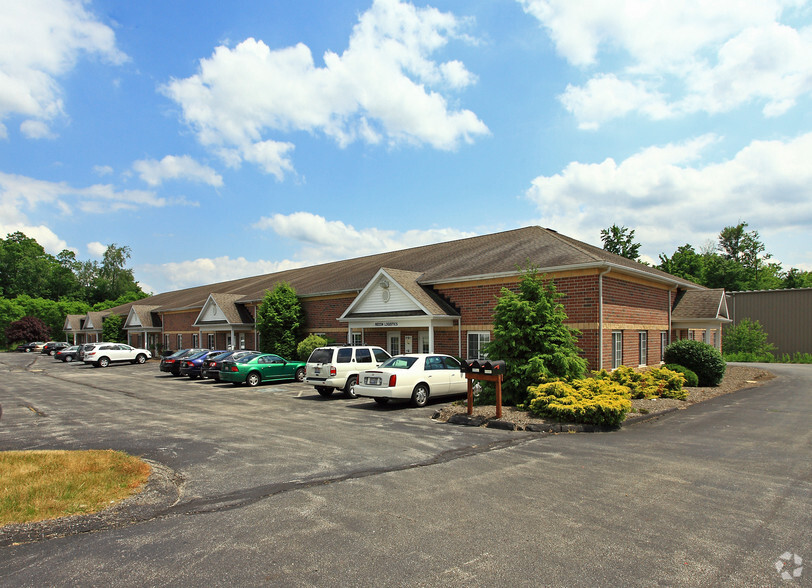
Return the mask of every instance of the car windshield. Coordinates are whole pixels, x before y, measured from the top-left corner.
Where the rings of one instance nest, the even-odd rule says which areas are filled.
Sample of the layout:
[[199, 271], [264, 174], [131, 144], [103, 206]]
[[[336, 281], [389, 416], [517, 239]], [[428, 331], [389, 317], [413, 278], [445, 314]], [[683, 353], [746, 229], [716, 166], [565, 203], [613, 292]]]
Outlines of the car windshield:
[[407, 357], [397, 356], [391, 358], [385, 362], [380, 366], [381, 368], [402, 369], [408, 369], [416, 362], [417, 358], [413, 357]]
[[189, 356], [187, 359], [197, 359], [203, 357], [209, 353], [209, 351], [200, 351]]
[[235, 363], [247, 363], [249, 362], [260, 355], [262, 355], [259, 353], [251, 353], [238, 358], [235, 361]]

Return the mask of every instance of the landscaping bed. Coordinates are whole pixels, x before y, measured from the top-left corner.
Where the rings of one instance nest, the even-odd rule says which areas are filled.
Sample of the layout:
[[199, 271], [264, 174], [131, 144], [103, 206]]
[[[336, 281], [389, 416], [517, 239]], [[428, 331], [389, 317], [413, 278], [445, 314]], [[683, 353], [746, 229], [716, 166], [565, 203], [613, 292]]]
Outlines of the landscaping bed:
[[[690, 405], [745, 388], [756, 386], [775, 377], [770, 371], [755, 367], [728, 365], [722, 382], [716, 387], [697, 387], [683, 388], [687, 393], [686, 401], [668, 398], [636, 399], [631, 400], [632, 410], [626, 417], [626, 421], [643, 416], [651, 416], [675, 409], [683, 409]], [[514, 424], [516, 430], [526, 430], [530, 424], [532, 428], [544, 428], [545, 425], [558, 424], [558, 421], [538, 418], [526, 411], [522, 411], [510, 406], [503, 406], [501, 422]], [[453, 416], [459, 414], [464, 416], [467, 412], [467, 406], [464, 401], [444, 407], [436, 412], [433, 418], [445, 423]], [[481, 426], [487, 426], [489, 422], [496, 421], [495, 406], [491, 405], [474, 406], [473, 416], [478, 418], [475, 422]]]

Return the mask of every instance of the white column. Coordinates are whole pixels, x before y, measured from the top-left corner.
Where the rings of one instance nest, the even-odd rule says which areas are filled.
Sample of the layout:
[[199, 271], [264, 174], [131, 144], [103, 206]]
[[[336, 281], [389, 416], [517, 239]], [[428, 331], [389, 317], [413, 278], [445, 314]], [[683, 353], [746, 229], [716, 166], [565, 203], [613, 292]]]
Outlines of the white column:
[[434, 345], [434, 332], [433, 325], [431, 320], [430, 318], [428, 327], [429, 331], [429, 353], [433, 353], [435, 352]]

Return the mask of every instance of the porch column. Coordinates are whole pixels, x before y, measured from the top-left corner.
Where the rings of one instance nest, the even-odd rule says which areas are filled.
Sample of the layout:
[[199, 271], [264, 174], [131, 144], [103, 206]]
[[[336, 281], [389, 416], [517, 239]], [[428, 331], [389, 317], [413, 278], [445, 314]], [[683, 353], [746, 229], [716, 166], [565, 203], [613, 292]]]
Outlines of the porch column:
[[230, 329], [231, 339], [231, 349], [238, 349], [235, 345], [235, 332], [233, 327], [232, 325]]
[[429, 329], [429, 353], [434, 353], [434, 332], [433, 325], [431, 320], [429, 320], [428, 331]]

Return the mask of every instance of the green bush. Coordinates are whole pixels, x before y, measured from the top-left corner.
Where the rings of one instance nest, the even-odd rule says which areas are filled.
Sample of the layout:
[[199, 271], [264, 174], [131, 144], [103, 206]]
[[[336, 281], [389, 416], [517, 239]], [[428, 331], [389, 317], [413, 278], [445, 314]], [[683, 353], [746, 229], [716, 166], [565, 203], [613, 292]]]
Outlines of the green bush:
[[726, 362], [760, 363], [771, 363], [776, 361], [776, 358], [770, 353], [761, 354], [752, 352], [737, 352], [735, 353], [725, 353], [723, 356]]
[[525, 406], [532, 413], [539, 416], [555, 418], [564, 421], [612, 426], [619, 426], [631, 409], [631, 403], [629, 389], [615, 382], [601, 379], [587, 378], [571, 382], [555, 381], [528, 388], [528, 401]]
[[697, 374], [699, 386], [717, 386], [723, 378], [726, 368], [725, 362], [720, 352], [712, 346], [700, 341], [686, 339], [675, 341], [668, 345], [664, 351], [664, 361], [668, 364], [678, 364], [686, 367]]
[[665, 364], [663, 367], [672, 371], [679, 373], [683, 375], [685, 379], [684, 386], [687, 387], [698, 387], [698, 377], [696, 373], [689, 369], [683, 366], [676, 364]]
[[327, 345], [327, 339], [318, 335], [311, 334], [303, 340], [297, 345], [297, 356], [302, 361], [306, 361], [314, 349]]
[[775, 349], [774, 345], [767, 342], [767, 333], [764, 332], [761, 324], [757, 321], [752, 321], [748, 317], [739, 322], [736, 326], [728, 328], [724, 334], [723, 345], [723, 353], [726, 355], [743, 353], [752, 354], [759, 357], [772, 354]]

